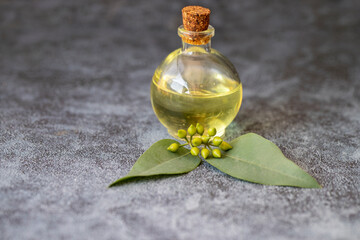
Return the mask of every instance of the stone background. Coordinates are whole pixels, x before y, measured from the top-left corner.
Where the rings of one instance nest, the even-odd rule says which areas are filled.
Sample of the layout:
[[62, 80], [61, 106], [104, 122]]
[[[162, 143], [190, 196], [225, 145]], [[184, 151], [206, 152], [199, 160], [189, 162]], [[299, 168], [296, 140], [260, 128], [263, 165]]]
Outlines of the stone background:
[[200, 1], [213, 11], [210, 23], [217, 29], [212, 45], [230, 59], [238, 70], [244, 86], [244, 101], [238, 116], [228, 129], [227, 137], [231, 139], [243, 133], [255, 132], [275, 142], [287, 156], [316, 178], [325, 187], [319, 190], [257, 185], [229, 177], [205, 163], [189, 174], [173, 177], [159, 177], [135, 181], [117, 188], [107, 189], [109, 183], [127, 173], [136, 160], [153, 142], [168, 137], [166, 130], [158, 121], [152, 110], [149, 95], [150, 81], [155, 68], [169, 52], [179, 47], [181, 43], [176, 31], [181, 22], [180, 9], [191, 1], [77, 0], [73, 1], [49, 0], [0, 0], [0, 239], [227, 239], [359, 239], [360, 233], [360, 23], [360, 1], [269, 1], [263, 0], [241, 1]]

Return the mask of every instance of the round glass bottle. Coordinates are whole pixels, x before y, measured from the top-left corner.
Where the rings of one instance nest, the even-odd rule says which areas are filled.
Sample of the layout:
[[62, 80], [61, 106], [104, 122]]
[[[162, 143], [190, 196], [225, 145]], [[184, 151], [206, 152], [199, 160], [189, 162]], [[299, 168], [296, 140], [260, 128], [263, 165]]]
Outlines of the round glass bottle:
[[199, 123], [203, 125], [205, 129], [212, 127], [217, 128], [217, 136], [224, 136], [225, 129], [233, 120], [236, 116], [240, 108], [242, 100], [242, 86], [236, 70], [231, 62], [217, 50], [211, 48], [211, 37], [214, 37], [215, 30], [210, 24], [207, 30], [199, 32], [188, 31], [181, 25], [178, 29], [178, 34], [182, 40], [182, 48], [176, 50], [169, 54], [158, 67], [153, 76], [151, 87], [151, 100], [154, 111], [159, 120], [167, 129], [172, 136], [177, 137], [177, 133], [178, 129], [187, 129], [189, 125]]

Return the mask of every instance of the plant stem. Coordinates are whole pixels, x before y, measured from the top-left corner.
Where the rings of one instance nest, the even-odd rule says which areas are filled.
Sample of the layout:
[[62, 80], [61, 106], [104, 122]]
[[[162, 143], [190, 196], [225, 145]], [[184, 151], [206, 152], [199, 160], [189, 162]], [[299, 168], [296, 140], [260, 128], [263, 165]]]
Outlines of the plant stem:
[[191, 148], [192, 146], [191, 142], [191, 138], [190, 137], [190, 142], [186, 136], [185, 139], [188, 145], [189, 144]]

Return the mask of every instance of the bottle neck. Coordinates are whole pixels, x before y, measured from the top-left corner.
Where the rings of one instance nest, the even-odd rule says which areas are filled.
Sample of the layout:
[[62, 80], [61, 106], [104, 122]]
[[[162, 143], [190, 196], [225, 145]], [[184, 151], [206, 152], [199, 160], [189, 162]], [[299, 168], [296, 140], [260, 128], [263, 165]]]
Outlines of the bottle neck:
[[210, 25], [209, 25], [207, 30], [199, 32], [188, 31], [181, 25], [178, 29], [178, 35], [181, 37], [182, 41], [182, 51], [187, 52], [188, 52], [195, 48], [198, 50], [203, 50], [206, 52], [210, 52], [211, 50], [211, 39], [214, 35], [215, 33], [215, 29]]
[[182, 50], [183, 52], [187, 52], [191, 51], [192, 48], [193, 50], [195, 46], [198, 49], [200, 49], [206, 52], [210, 52], [211, 50], [211, 41], [210, 39], [207, 43], [199, 45], [191, 44], [183, 40], [182, 41]]

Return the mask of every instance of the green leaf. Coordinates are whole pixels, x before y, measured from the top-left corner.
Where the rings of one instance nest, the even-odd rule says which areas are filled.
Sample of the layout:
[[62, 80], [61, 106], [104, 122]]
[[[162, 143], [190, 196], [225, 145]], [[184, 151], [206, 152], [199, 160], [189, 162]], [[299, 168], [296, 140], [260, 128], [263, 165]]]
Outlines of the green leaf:
[[254, 133], [248, 133], [237, 138], [230, 143], [234, 148], [225, 153], [223, 157], [218, 159], [214, 158], [206, 159], [207, 162], [230, 176], [251, 182], [269, 185], [274, 185], [291, 186], [307, 188], [321, 188], [318, 182], [293, 162], [285, 157], [279, 148], [272, 142]]
[[134, 165], [130, 171], [126, 176], [119, 179], [108, 186], [112, 187], [121, 183], [126, 180], [137, 177], [145, 177], [158, 175], [179, 174], [190, 172], [194, 169], [200, 164], [201, 160], [199, 157], [191, 155], [189, 150], [185, 148], [181, 148], [175, 153], [168, 151], [167, 149], [171, 144], [177, 142], [170, 139], [164, 139], [159, 141], [154, 144], [136, 161]]

